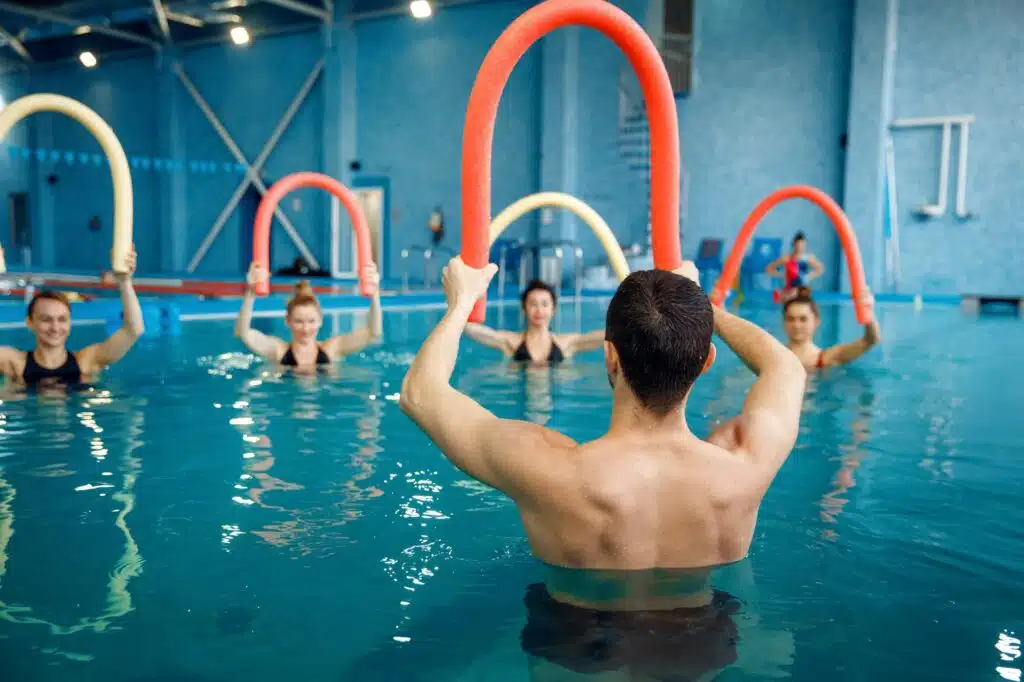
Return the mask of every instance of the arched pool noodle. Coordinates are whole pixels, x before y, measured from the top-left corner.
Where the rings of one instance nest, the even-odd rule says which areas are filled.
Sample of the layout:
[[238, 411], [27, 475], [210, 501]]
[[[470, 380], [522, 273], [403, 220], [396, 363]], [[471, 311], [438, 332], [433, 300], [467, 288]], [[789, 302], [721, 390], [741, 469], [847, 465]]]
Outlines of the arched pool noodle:
[[[465, 264], [475, 268], [483, 268], [488, 260], [491, 183], [491, 161], [495, 119], [502, 92], [513, 69], [524, 53], [539, 39], [553, 30], [569, 25], [584, 25], [603, 32], [623, 50], [638, 75], [650, 121], [652, 186], [651, 191], [651, 210], [654, 265], [663, 269], [675, 269], [681, 265], [679, 238], [680, 153], [677, 114], [671, 83], [657, 49], [643, 29], [626, 13], [605, 0], [547, 0], [524, 12], [506, 29], [489, 51], [479, 71], [470, 96], [464, 130], [461, 171], [463, 240], [462, 255]], [[481, 298], [472, 311], [470, 321], [481, 322], [485, 316], [485, 299]]]
[[629, 275], [629, 268], [625, 257], [611, 229], [599, 214], [582, 200], [564, 193], [552, 192], [543, 192], [523, 197], [506, 208], [490, 223], [490, 245], [494, 242], [507, 227], [526, 214], [541, 207], [552, 206], [569, 210], [586, 223], [592, 230], [606, 251], [610, 266], [620, 282]]
[[873, 318], [870, 293], [867, 287], [860, 253], [855, 233], [843, 211], [833, 199], [819, 189], [804, 185], [794, 185], [777, 190], [762, 200], [747, 218], [727, 259], [722, 272], [712, 291], [711, 302], [720, 307], [730, 289], [730, 285], [735, 279], [750, 238], [765, 215], [778, 204], [790, 199], [801, 198], [816, 204], [825, 212], [835, 227], [846, 258], [857, 318], [860, 324], [868, 324]]
[[[313, 172], [299, 172], [283, 177], [271, 187], [263, 197], [258, 207], [254, 224], [253, 261], [270, 270], [269, 258], [270, 232], [274, 211], [282, 198], [293, 190], [303, 187], [316, 187], [327, 191], [339, 199], [347, 211], [353, 225], [357, 247], [357, 257], [360, 281], [360, 293], [364, 296], [371, 296], [369, 284], [363, 277], [364, 268], [372, 261], [369, 228], [364, 214], [354, 194], [338, 181], [324, 174]], [[269, 281], [256, 286], [256, 294], [262, 296], [269, 294]]]
[[124, 150], [110, 126], [92, 110], [74, 99], [54, 94], [34, 94], [20, 98], [6, 106], [0, 113], [0, 142], [4, 139], [12, 127], [23, 118], [41, 111], [50, 111], [64, 114], [76, 120], [89, 130], [98, 140], [110, 166], [114, 192], [114, 215], [113, 246], [111, 254], [111, 268], [118, 273], [128, 273], [127, 260], [132, 246], [133, 220], [133, 195], [129, 165]]

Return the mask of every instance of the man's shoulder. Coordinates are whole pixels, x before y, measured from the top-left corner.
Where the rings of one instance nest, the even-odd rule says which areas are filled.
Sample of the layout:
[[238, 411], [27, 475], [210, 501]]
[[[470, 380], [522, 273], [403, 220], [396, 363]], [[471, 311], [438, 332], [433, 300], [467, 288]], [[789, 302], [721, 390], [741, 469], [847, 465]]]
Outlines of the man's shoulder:
[[524, 447], [533, 449], [540, 448], [555, 450], [574, 450], [581, 447], [579, 443], [569, 436], [558, 431], [529, 421], [513, 420], [501, 420], [506, 430], [505, 435], [510, 438], [517, 447]]

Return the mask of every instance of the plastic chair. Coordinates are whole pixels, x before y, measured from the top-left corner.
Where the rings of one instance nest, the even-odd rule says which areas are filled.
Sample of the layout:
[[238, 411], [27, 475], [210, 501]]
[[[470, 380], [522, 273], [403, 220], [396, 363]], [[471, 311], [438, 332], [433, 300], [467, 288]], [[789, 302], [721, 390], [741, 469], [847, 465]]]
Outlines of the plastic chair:
[[723, 243], [721, 239], [703, 238], [700, 243], [694, 263], [700, 274], [701, 286], [707, 292], [720, 274], [724, 266], [721, 256]]
[[770, 291], [775, 288], [773, 278], [764, 273], [765, 268], [782, 255], [783, 239], [775, 237], [755, 237], [752, 242], [750, 252], [744, 259], [741, 269], [741, 285], [744, 290], [753, 291]]

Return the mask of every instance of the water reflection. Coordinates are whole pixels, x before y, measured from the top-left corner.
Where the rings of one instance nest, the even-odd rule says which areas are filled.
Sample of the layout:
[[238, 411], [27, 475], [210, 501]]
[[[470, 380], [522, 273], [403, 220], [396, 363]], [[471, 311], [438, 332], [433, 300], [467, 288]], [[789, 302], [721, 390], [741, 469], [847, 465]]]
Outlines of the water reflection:
[[[364, 503], [382, 494], [381, 489], [365, 483], [375, 475], [377, 457], [383, 451], [381, 429], [388, 385], [378, 373], [342, 364], [328, 371], [304, 374], [278, 369], [265, 371], [242, 386], [240, 399], [231, 406], [234, 415], [228, 421], [242, 436], [241, 475], [232, 486], [231, 499], [236, 504], [250, 506], [286, 517], [259, 523], [248, 531], [270, 545], [293, 548], [303, 555], [335, 552], [326, 542], [328, 529], [340, 527], [360, 517]], [[306, 456], [317, 462], [328, 461], [329, 468], [336, 464], [351, 475], [339, 480], [319, 480], [314, 484], [286, 479], [279, 469], [295, 471]], [[319, 434], [325, 421], [353, 419], [354, 442], [323, 441]], [[323, 490], [331, 501], [326, 505], [308, 503], [310, 498], [294, 497], [280, 493], [299, 493], [308, 489]], [[226, 546], [246, 531], [236, 524], [223, 524], [222, 543]], [[270, 432], [271, 428], [284, 431], [288, 436], [285, 449], [275, 448]], [[347, 397], [346, 406], [357, 400], [361, 408], [355, 415], [350, 408], [339, 410], [338, 400]], [[330, 536], [331, 544], [352, 542], [350, 537]], [[281, 393], [285, 394], [285, 409], [273, 408], [282, 404]]]
[[[553, 682], [622, 680], [709, 680], [728, 667], [751, 679], [789, 678], [796, 651], [793, 633], [774, 624], [765, 615], [750, 559], [716, 570], [714, 580], [717, 589], [735, 598], [721, 598], [714, 609], [652, 612], [596, 612], [538, 599], [536, 578], [545, 573], [545, 567], [530, 557], [528, 549], [518, 542], [515, 551], [501, 552], [490, 561], [470, 564], [463, 562], [458, 573], [458, 593], [443, 602], [416, 609], [410, 595], [400, 601], [401, 620], [392, 633], [348, 666], [339, 679], [410, 679], [427, 682], [455, 679], [493, 679], [498, 670], [502, 679]], [[437, 545], [417, 558], [418, 548], [385, 561], [385, 571], [409, 593], [422, 589], [422, 569], [437, 562]]]
[[1018, 660], [1021, 656], [1021, 640], [1012, 633], [1000, 632], [995, 647], [999, 653], [999, 660], [1000, 664], [995, 670], [1003, 679], [1020, 682], [1022, 678], [1022, 669]]
[[[840, 467], [833, 479], [830, 490], [823, 495], [819, 501], [821, 509], [820, 516], [823, 522], [834, 525], [838, 523], [838, 518], [849, 501], [847, 493], [857, 485], [854, 475], [867, 455], [863, 446], [872, 438], [872, 417], [876, 410], [877, 397], [870, 378], [863, 372], [853, 367], [843, 369], [841, 374], [825, 380], [829, 383], [828, 395], [835, 396], [841, 401], [838, 412], [845, 412], [852, 407], [852, 418], [849, 423], [849, 442], [838, 444]], [[838, 539], [838, 528], [833, 527], [823, 530], [823, 537], [827, 540], [834, 541]]]
[[[114, 403], [109, 392], [90, 390], [80, 395], [84, 408], [106, 406], [103, 412], [82, 411], [77, 414], [80, 424], [98, 434], [107, 430], [100, 424], [123, 417], [122, 409], [127, 412], [128, 421], [125, 434], [118, 438], [124, 442], [123, 454], [117, 466], [118, 476], [114, 484], [107, 479], [114, 479], [114, 473], [109, 471], [100, 472], [104, 479], [77, 486], [75, 492], [95, 494], [97, 499], [108, 496], [106, 490], [113, 489], [111, 499], [118, 504], [113, 524], [123, 541], [123, 553], [110, 570], [106, 598], [106, 607], [99, 615], [81, 617], [72, 623], [55, 623], [36, 614], [33, 607], [0, 600], [0, 619], [17, 624], [45, 626], [54, 635], [67, 635], [83, 631], [104, 632], [118, 619], [133, 610], [129, 583], [142, 573], [143, 559], [128, 524], [128, 518], [135, 506], [135, 487], [141, 472], [141, 459], [133, 454], [142, 443], [144, 401], [122, 398]], [[16, 487], [0, 469], [0, 590], [10, 561], [10, 544], [16, 530]], [[36, 433], [67, 437], [50, 439], [65, 445], [74, 438], [70, 417], [69, 400], [58, 402], [47, 402], [42, 413], [33, 416], [49, 422], [45, 428], [39, 428]], [[25, 473], [38, 478], [63, 478], [76, 473], [61, 463], [38, 467]], [[90, 455], [98, 461], [104, 461], [108, 451], [103, 441], [96, 436]], [[24, 500], [25, 505], [38, 506], [39, 500]], [[3, 413], [4, 424], [9, 420], [9, 406]], [[52, 449], [55, 443], [49, 442], [43, 447]]]
[[577, 363], [571, 360], [555, 365], [543, 363], [524, 363], [502, 360], [468, 370], [455, 381], [459, 390], [470, 395], [488, 395], [487, 406], [501, 411], [506, 407], [508, 412], [500, 415], [515, 419], [523, 419], [546, 427], [559, 411], [570, 411], [575, 404], [574, 400], [580, 397], [577, 392], [585, 394], [590, 387], [582, 383], [597, 376], [602, 381], [606, 381], [603, 368], [593, 363]]

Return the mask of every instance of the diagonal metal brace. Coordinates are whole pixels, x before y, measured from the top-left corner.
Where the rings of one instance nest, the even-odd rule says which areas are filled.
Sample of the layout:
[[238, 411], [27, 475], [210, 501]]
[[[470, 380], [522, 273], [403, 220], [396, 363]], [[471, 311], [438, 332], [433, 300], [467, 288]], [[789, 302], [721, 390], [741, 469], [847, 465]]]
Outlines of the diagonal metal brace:
[[[261, 169], [321, 73], [326, 60], [320, 57], [254, 162], [250, 164], [202, 96], [179, 64], [175, 64], [174, 71], [238, 163], [246, 167], [246, 176], [236, 189], [194, 255], [186, 269], [193, 273], [214, 242], [250, 184], [254, 185], [264, 195], [267, 189], [260, 176]], [[301, 254], [315, 268], [320, 268], [319, 263], [281, 209], [277, 206], [274, 213]]]

